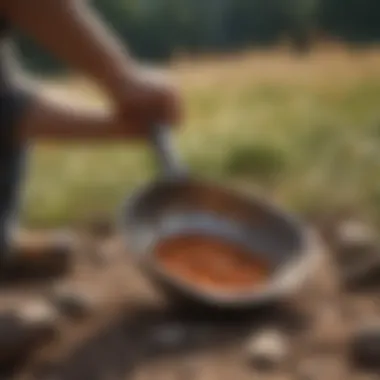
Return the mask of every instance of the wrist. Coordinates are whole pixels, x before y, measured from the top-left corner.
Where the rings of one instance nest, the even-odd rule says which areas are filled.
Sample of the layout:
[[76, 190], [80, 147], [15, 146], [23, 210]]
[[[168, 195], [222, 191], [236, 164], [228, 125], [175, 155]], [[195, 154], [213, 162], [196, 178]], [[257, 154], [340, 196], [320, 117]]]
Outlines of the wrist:
[[103, 82], [105, 89], [111, 98], [111, 100], [117, 104], [124, 102], [126, 92], [130, 90], [133, 85], [135, 76], [135, 68], [131, 63], [129, 66], [121, 69], [115, 70], [108, 70], [107, 75], [103, 78]]

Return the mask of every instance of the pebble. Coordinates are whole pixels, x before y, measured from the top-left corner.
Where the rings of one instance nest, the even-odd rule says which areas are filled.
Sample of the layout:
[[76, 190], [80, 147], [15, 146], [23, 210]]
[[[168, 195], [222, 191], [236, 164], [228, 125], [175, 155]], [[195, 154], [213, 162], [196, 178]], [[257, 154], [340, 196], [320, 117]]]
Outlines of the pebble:
[[343, 273], [344, 281], [346, 288], [352, 291], [356, 291], [360, 290], [369, 289], [372, 287], [378, 287], [380, 283], [380, 252], [379, 256], [366, 260], [351, 268], [346, 269]]
[[179, 324], [168, 324], [170, 325], [158, 326], [152, 333], [152, 343], [155, 343], [156, 345], [166, 349], [176, 347], [180, 347], [184, 342], [186, 340], [187, 332], [185, 327]]
[[373, 230], [366, 224], [353, 220], [349, 220], [344, 222], [343, 222], [338, 226], [336, 234], [336, 243], [335, 243], [339, 261], [343, 264], [348, 265], [353, 265], [363, 260], [363, 258], [368, 258], [373, 256], [377, 243], [377, 237]]
[[95, 306], [95, 300], [87, 294], [81, 293], [70, 288], [61, 287], [57, 287], [50, 292], [49, 298], [54, 306], [57, 308], [58, 312], [70, 318], [76, 319], [80, 319], [85, 318], [89, 316], [94, 312]]
[[249, 363], [256, 369], [263, 371], [271, 371], [279, 368], [284, 364], [289, 354], [290, 346], [287, 337], [281, 332], [277, 330], [266, 330], [254, 335], [249, 341], [246, 347], [246, 355]]
[[41, 302], [37, 302], [24, 305], [21, 310], [14, 310], [6, 312], [0, 315], [0, 368], [22, 357], [27, 353], [55, 338], [58, 332], [57, 327], [57, 316], [53, 309]]
[[350, 361], [353, 366], [356, 367], [370, 370], [371, 369], [380, 370], [380, 322], [369, 324], [360, 327], [353, 332], [350, 338], [348, 347], [349, 351]]
[[23, 305], [22, 309], [17, 311], [18, 318], [20, 318], [26, 325], [31, 326], [54, 326], [58, 318], [58, 314], [56, 312], [48, 303], [40, 301], [35, 301]]
[[73, 268], [73, 262], [75, 250], [75, 238], [70, 232], [62, 231], [54, 233], [48, 233], [24, 238], [30, 239], [28, 251], [19, 255], [15, 252], [7, 262], [6, 269], [4, 273], [4, 281], [12, 283], [25, 282], [29, 280], [37, 280], [41, 279], [46, 280], [54, 278], [60, 278], [69, 274]]
[[337, 229], [337, 239], [340, 244], [352, 247], [360, 247], [362, 248], [367, 247], [371, 247], [377, 240], [377, 235], [373, 229], [368, 225], [360, 221], [353, 219], [348, 219], [348, 220], [341, 222]]
[[345, 286], [354, 290], [358, 288], [369, 280], [373, 279], [373, 276], [380, 273], [380, 249], [378, 240], [375, 231], [368, 225], [362, 222], [353, 219], [341, 222], [337, 228], [335, 240], [335, 248], [341, 277]]

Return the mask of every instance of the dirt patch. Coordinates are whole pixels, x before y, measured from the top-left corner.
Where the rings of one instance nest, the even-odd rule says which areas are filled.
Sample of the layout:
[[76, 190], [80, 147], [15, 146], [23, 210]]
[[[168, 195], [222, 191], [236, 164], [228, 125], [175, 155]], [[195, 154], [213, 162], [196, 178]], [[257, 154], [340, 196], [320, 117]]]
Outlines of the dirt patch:
[[[90, 316], [77, 321], [62, 315], [57, 321], [58, 336], [48, 344], [37, 349], [21, 362], [10, 363], [4, 375], [7, 379], [70, 380], [141, 380], [154, 378], [160, 380], [242, 380], [256, 378], [272, 380], [291, 379], [355, 380], [363, 378], [364, 372], [350, 368], [345, 344], [351, 330], [369, 320], [380, 320], [380, 306], [378, 300], [378, 290], [356, 293], [344, 291], [334, 296], [321, 296], [320, 292], [310, 292], [306, 298], [299, 298], [300, 305], [293, 304], [279, 305], [249, 313], [229, 314], [214, 314], [195, 309], [179, 309], [164, 302], [160, 295], [141, 275], [117, 239], [111, 239], [104, 243], [104, 262], [100, 265], [89, 264], [88, 256], [79, 254], [77, 263], [70, 277], [60, 280], [59, 284], [90, 294], [96, 305]], [[246, 347], [255, 336], [267, 329], [274, 330], [286, 337], [286, 362], [265, 370], [255, 366]], [[7, 289], [2, 292], [0, 302], [2, 309], [22, 307], [26, 301], [47, 300], [46, 295], [56, 283], [41, 283]], [[336, 273], [325, 268], [320, 274], [323, 285], [331, 280], [326, 273]]]

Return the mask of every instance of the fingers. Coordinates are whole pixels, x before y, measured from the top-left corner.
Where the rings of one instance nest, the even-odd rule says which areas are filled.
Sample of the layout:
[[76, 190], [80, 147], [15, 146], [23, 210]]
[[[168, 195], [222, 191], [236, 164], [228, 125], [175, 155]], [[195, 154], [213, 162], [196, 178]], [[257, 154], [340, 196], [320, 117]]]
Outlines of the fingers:
[[131, 97], [126, 99], [122, 108], [122, 116], [127, 123], [141, 126], [141, 130], [142, 134], [147, 133], [149, 134], [149, 128], [158, 124], [167, 125], [173, 127], [179, 125], [183, 117], [182, 101], [178, 92], [173, 88], [165, 86], [158, 87], [152, 85], [146, 84], [144, 88], [136, 89], [127, 96]]

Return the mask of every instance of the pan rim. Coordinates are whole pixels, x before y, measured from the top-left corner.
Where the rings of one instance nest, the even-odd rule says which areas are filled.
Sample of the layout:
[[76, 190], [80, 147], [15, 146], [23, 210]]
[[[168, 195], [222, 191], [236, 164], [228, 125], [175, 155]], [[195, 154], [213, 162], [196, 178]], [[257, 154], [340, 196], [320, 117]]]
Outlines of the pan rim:
[[[282, 265], [277, 274], [269, 282], [238, 298], [236, 293], [231, 297], [211, 295], [204, 291], [199, 291], [180, 280], [160, 271], [145, 255], [141, 255], [141, 251], [132, 253], [140, 264], [151, 276], [184, 293], [195, 300], [212, 305], [217, 305], [229, 308], [244, 307], [254, 304], [265, 303], [273, 299], [277, 299], [293, 292], [295, 288], [301, 284], [303, 279], [308, 276], [309, 271], [313, 266], [314, 259], [319, 257], [320, 250], [310, 249], [310, 228], [303, 223], [299, 219], [282, 209], [274, 203], [257, 194], [251, 194], [250, 198], [244, 199], [232, 187], [220, 184], [216, 181], [211, 181], [185, 178], [181, 180], [158, 179], [133, 192], [124, 203], [120, 220], [121, 227], [130, 231], [130, 236], [133, 242], [133, 218], [136, 205], [158, 188], [164, 186], [174, 186], [188, 183], [205, 188], [216, 188], [224, 192], [232, 191], [233, 196], [251, 204], [256, 203], [268, 213], [278, 219], [291, 230], [297, 240], [297, 248], [293, 250], [292, 258]], [[143, 250], [148, 251], [151, 243], [147, 242]], [[126, 236], [127, 242], [132, 242]]]

